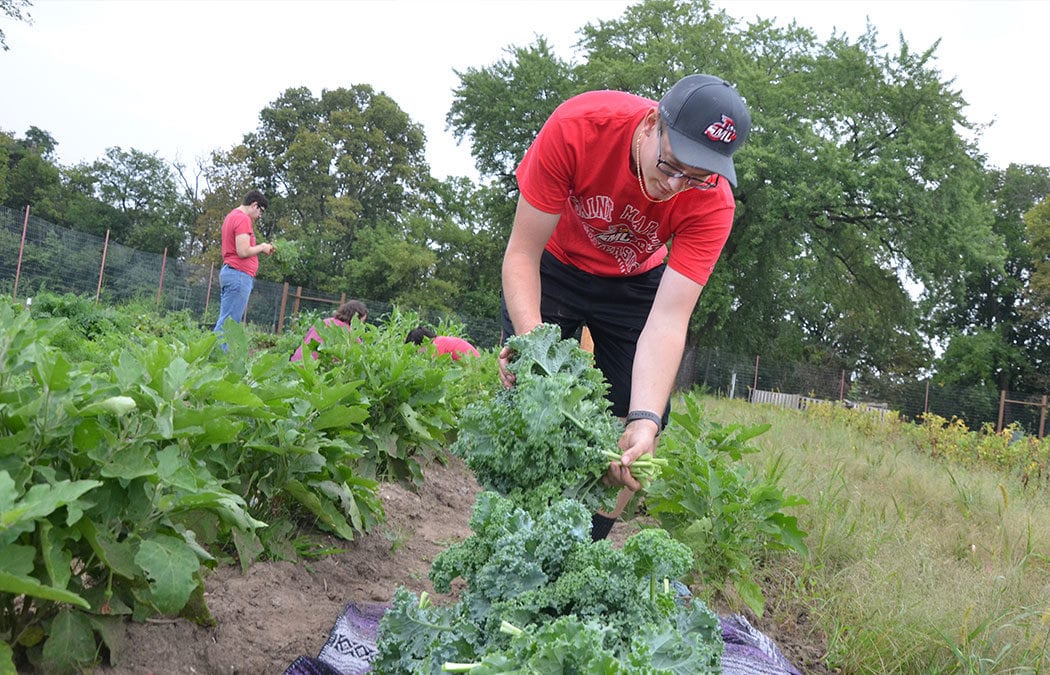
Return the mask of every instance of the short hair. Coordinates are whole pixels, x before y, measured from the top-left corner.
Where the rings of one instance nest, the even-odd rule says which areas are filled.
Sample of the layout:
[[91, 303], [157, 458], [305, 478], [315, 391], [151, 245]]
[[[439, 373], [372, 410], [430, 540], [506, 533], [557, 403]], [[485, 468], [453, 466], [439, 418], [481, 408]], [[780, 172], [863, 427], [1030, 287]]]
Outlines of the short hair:
[[246, 194], [241, 205], [248, 206], [253, 203], [257, 203], [259, 207], [266, 209], [268, 206], [268, 201], [264, 194], [259, 189], [253, 189]]
[[355, 316], [364, 322], [367, 318], [367, 309], [364, 303], [358, 300], [349, 300], [344, 303], [338, 308], [334, 314], [334, 318], [344, 323], [350, 323]]
[[430, 327], [421, 325], [411, 330], [406, 337], [406, 343], [413, 343], [417, 345], [421, 345], [425, 338], [432, 338], [436, 337], [436, 332]]

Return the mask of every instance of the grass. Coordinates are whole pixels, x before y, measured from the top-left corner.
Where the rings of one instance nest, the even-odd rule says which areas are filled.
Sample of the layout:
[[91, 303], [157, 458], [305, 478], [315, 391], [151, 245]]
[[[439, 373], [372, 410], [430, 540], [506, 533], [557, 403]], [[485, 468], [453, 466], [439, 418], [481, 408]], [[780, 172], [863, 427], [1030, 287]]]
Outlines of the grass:
[[705, 405], [710, 416], [723, 425], [771, 423], [773, 429], [751, 441], [763, 451], [749, 459], [756, 471], [767, 471], [777, 464], [784, 493], [804, 496], [811, 504], [795, 509], [802, 528], [808, 532], [809, 555], [777, 559], [763, 571], [805, 608], [828, 637], [827, 666], [848, 673], [1037, 673], [1050, 670], [1050, 498], [1045, 490], [1024, 489], [1020, 481], [990, 470], [953, 465], [920, 452], [909, 424], [892, 419], [884, 421], [870, 413], [844, 411], [833, 414], [789, 410], [725, 399], [705, 398]]

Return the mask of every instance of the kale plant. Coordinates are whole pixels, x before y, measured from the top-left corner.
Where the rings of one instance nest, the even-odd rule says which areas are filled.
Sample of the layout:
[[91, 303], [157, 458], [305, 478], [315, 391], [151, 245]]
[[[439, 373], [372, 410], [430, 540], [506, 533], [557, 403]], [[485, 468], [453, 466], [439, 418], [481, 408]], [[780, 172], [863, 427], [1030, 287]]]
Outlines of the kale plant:
[[517, 378], [516, 386], [497, 392], [493, 397], [472, 404], [461, 414], [459, 436], [450, 451], [464, 459], [481, 486], [526, 505], [535, 513], [560, 496], [578, 499], [591, 511], [611, 509], [618, 489], [604, 485], [601, 480], [611, 459], [620, 457], [616, 446], [622, 429], [605, 396], [608, 386], [601, 372], [593, 366], [592, 355], [580, 348], [575, 340], [561, 340], [559, 327], [545, 323], [525, 335], [508, 338], [507, 345], [516, 353], [508, 368]]

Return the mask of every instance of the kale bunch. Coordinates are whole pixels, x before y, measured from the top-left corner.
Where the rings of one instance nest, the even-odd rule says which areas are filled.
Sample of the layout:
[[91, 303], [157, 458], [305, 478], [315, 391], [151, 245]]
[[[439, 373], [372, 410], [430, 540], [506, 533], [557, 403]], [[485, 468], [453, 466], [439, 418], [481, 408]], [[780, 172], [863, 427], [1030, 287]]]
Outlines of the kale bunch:
[[450, 451], [465, 460], [482, 488], [507, 495], [536, 514], [559, 497], [577, 498], [592, 512], [612, 509], [618, 488], [603, 485], [602, 480], [611, 460], [619, 457], [617, 442], [623, 430], [617, 418], [609, 412], [610, 403], [605, 397], [608, 385], [600, 371], [593, 367], [593, 355], [581, 349], [575, 340], [562, 340], [559, 326], [544, 324], [525, 335], [509, 337], [507, 345], [515, 353], [508, 369], [516, 375], [516, 386], [498, 392], [490, 399], [473, 403], [461, 414], [459, 434]]
[[[444, 666], [491, 672], [564, 672], [688, 674], [718, 672], [723, 646], [718, 618], [697, 600], [686, 607], [678, 603], [667, 581], [682, 576], [693, 564], [690, 550], [656, 527], [629, 537], [622, 549], [614, 549], [608, 541], [590, 542], [590, 513], [577, 500], [556, 500], [547, 512], [535, 518], [514, 502], [489, 491], [479, 496], [470, 522], [474, 535], [436, 556], [430, 575], [436, 591], [449, 592], [453, 580], [460, 577], [467, 583], [459, 602], [439, 609], [401, 589], [379, 627], [379, 654], [373, 664], [374, 673], [439, 673]], [[598, 664], [607, 664], [607, 669], [591, 670]], [[579, 643], [589, 640], [585, 651]]]

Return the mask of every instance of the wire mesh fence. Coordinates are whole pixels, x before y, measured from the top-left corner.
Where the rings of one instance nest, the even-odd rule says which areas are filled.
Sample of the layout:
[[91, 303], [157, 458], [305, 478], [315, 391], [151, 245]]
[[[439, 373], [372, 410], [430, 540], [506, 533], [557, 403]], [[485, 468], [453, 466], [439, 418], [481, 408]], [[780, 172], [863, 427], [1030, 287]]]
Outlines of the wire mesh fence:
[[[202, 326], [211, 327], [218, 317], [219, 291], [218, 267], [191, 264], [161, 255], [134, 250], [105, 238], [64, 228], [26, 213], [0, 207], [0, 292], [20, 299], [42, 291], [89, 295], [110, 305], [148, 298], [160, 309], [183, 310], [199, 315]], [[934, 384], [927, 380], [905, 382], [855, 377], [850, 373], [804, 364], [762, 361], [761, 356], [736, 354], [717, 349], [703, 350], [689, 349], [684, 356], [676, 382], [678, 391], [700, 387], [723, 396], [750, 399], [755, 391], [791, 393], [808, 398], [886, 407], [911, 420], [930, 412], [946, 419], [960, 418], [973, 430], [987, 424], [998, 429], [1013, 424], [1025, 434], [1044, 436], [1048, 408], [1046, 395]], [[256, 280], [247, 308], [246, 322], [260, 329], [279, 332], [290, 327], [301, 312], [329, 313], [344, 299], [355, 298], [366, 302], [370, 317], [380, 318], [395, 309], [389, 302], [368, 298], [368, 292], [353, 288], [339, 294]], [[500, 342], [500, 317], [452, 316], [419, 309], [420, 319], [433, 323], [448, 319], [462, 326], [465, 336], [480, 348], [492, 348]]]

